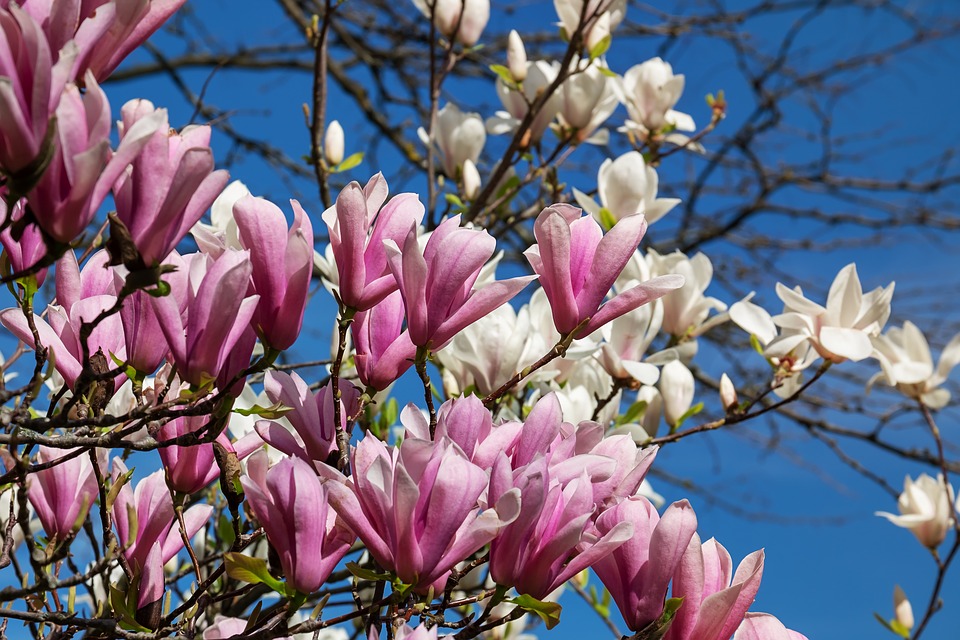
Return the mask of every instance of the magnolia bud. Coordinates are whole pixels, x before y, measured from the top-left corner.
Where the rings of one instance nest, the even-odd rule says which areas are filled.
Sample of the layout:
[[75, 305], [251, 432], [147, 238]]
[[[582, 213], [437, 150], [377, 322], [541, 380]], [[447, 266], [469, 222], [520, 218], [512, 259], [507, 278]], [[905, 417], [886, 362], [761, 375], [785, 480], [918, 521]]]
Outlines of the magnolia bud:
[[332, 120], [327, 127], [324, 142], [324, 153], [326, 162], [333, 166], [340, 164], [343, 160], [345, 143], [343, 130], [338, 121]]
[[594, 49], [603, 39], [611, 34], [611, 17], [609, 12], [604, 12], [598, 18], [586, 36], [587, 40], [587, 50], [592, 52]]
[[914, 617], [911, 604], [900, 586], [896, 585], [894, 591], [894, 601], [895, 621], [904, 627], [908, 631], [914, 627]]
[[730, 378], [724, 372], [720, 380], [719, 392], [722, 406], [727, 413], [736, 409], [738, 405], [738, 398], [736, 390]]
[[481, 179], [478, 171], [473, 161], [468, 158], [464, 161], [462, 169], [463, 187], [463, 195], [466, 200], [473, 200], [479, 192], [481, 184]]
[[679, 420], [691, 407], [695, 389], [695, 382], [692, 374], [686, 366], [678, 360], [674, 360], [664, 366], [661, 373], [659, 388], [663, 401], [663, 408], [665, 420], [669, 426], [676, 427]]
[[507, 65], [510, 72], [516, 82], [521, 82], [526, 78], [527, 72], [527, 58], [523, 41], [516, 30], [512, 30], [508, 36], [507, 55]]

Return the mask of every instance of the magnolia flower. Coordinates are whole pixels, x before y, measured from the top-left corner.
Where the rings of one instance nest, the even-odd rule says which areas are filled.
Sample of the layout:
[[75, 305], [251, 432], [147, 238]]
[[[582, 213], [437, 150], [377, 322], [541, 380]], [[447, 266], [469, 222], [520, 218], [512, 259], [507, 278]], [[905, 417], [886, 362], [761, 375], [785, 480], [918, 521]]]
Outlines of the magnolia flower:
[[507, 66], [515, 82], [521, 83], [525, 80], [527, 72], [527, 58], [525, 48], [522, 39], [516, 30], [511, 30], [509, 35], [506, 54], [507, 60]]
[[457, 334], [451, 342], [436, 354], [438, 360], [452, 375], [457, 391], [462, 392], [473, 384], [479, 393], [486, 395], [494, 391], [524, 366], [532, 363], [545, 352], [538, 341], [531, 340], [532, 329], [529, 311], [527, 305], [515, 312], [510, 304], [504, 304], [476, 321]]
[[636, 250], [646, 230], [646, 224], [642, 216], [636, 215], [621, 219], [605, 236], [596, 220], [589, 216], [583, 218], [581, 210], [567, 204], [555, 204], [544, 209], [535, 220], [534, 233], [538, 243], [526, 251], [525, 255], [533, 268], [540, 275], [540, 283], [550, 302], [557, 331], [564, 335], [575, 332], [576, 337], [584, 337], [621, 315], [659, 298], [683, 285], [683, 276], [667, 275], [637, 285], [603, 303], [613, 284]]
[[295, 214], [293, 224], [288, 230], [285, 217], [280, 208], [267, 200], [247, 196], [240, 199], [233, 208], [242, 245], [251, 252], [253, 290], [259, 295], [259, 302], [252, 318], [253, 326], [264, 343], [277, 350], [288, 349], [299, 335], [307, 302], [313, 266], [313, 230], [309, 217], [296, 200], [289, 201]]
[[722, 406], [725, 411], [729, 412], [737, 408], [739, 404], [737, 392], [733, 383], [727, 374], [723, 373], [720, 380], [719, 387], [719, 394]]
[[442, 592], [450, 569], [496, 537], [505, 526], [517, 517], [519, 510], [519, 491], [509, 491], [498, 496], [498, 502], [489, 501], [492, 508], [479, 510], [478, 499], [487, 486], [486, 472], [468, 460], [461, 449], [448, 438], [433, 442], [414, 438], [404, 439], [400, 447], [389, 447], [368, 433], [355, 447], [351, 455], [352, 476], [348, 479], [324, 464], [318, 470], [325, 479], [331, 504], [365, 544], [380, 566], [395, 573], [400, 580], [425, 592], [432, 586]]
[[354, 359], [358, 376], [363, 384], [382, 392], [412, 366], [416, 348], [410, 338], [409, 331], [403, 327], [405, 319], [403, 298], [399, 291], [394, 291], [370, 309], [357, 313], [351, 327], [351, 333], [356, 350]]
[[283, 574], [289, 585], [301, 592], [309, 594], [315, 591], [325, 582], [356, 539], [356, 535], [330, 506], [329, 493], [331, 484], [322, 484], [309, 464], [298, 458], [286, 458], [264, 473], [244, 476], [241, 480], [249, 505], [262, 526], [271, 545], [278, 555]]
[[92, 462], [86, 451], [80, 452], [76, 449], [57, 449], [40, 445], [36, 460], [37, 464], [50, 464], [54, 465], [29, 475], [27, 495], [37, 514], [48, 537], [60, 541], [70, 538], [85, 519], [98, 494], [98, 485]]
[[554, 0], [554, 6], [560, 19], [560, 24], [569, 39], [583, 21], [583, 41], [586, 45], [588, 50], [592, 50], [622, 22], [625, 16], [627, 0], [559, 0]]
[[895, 620], [903, 628], [909, 630], [913, 628], [915, 621], [912, 606], [905, 593], [899, 585], [895, 585], [893, 600], [894, 600], [894, 608]]
[[652, 275], [679, 274], [684, 277], [684, 285], [677, 291], [663, 298], [660, 303], [663, 307], [663, 330], [676, 337], [697, 337], [727, 318], [724, 314], [707, 319], [711, 310], [726, 311], [726, 304], [719, 300], [704, 295], [712, 279], [713, 269], [711, 262], [705, 254], [699, 253], [690, 258], [678, 251], [662, 256], [651, 249], [647, 255]]
[[135, 132], [137, 123], [143, 120], [160, 122], [139, 155], [113, 185], [114, 199], [118, 217], [126, 225], [145, 265], [149, 267], [160, 263], [176, 246], [222, 191], [228, 180], [227, 171], [214, 171], [214, 160], [210, 145], [211, 130], [209, 126], [188, 126], [178, 134], [169, 129], [166, 109], [156, 109], [150, 101], [137, 99], [126, 102], [121, 111], [122, 120], [118, 125], [122, 142], [128, 132]]
[[398, 244], [402, 243], [412, 227], [416, 228], [424, 216], [424, 206], [414, 193], [397, 194], [384, 205], [388, 192], [387, 181], [378, 172], [362, 188], [358, 182], [351, 182], [338, 195], [335, 205], [324, 212], [322, 218], [328, 228], [332, 250], [336, 264], [338, 293], [340, 301], [349, 308], [360, 312], [369, 309], [397, 289], [397, 283], [390, 271], [384, 243], [388, 241]]
[[[486, 132], [483, 120], [478, 113], [462, 112], [454, 103], [448, 103], [437, 112], [435, 141], [441, 154], [445, 173], [452, 178], [456, 178], [464, 169], [464, 163], [468, 160], [475, 164], [479, 158], [486, 140]], [[421, 127], [417, 132], [423, 144], [430, 145], [430, 140], [426, 131]]]
[[955, 335], [942, 351], [938, 365], [935, 371], [928, 343], [921, 331], [913, 323], [906, 321], [902, 328], [890, 328], [885, 334], [871, 338], [874, 349], [874, 355], [880, 363], [882, 371], [874, 375], [868, 383], [868, 388], [878, 380], [895, 387], [907, 397], [919, 400], [932, 409], [944, 408], [950, 399], [950, 391], [938, 387], [944, 383], [952, 370], [960, 361], [960, 334]]
[[695, 380], [689, 369], [680, 360], [674, 360], [665, 365], [661, 372], [659, 386], [660, 394], [663, 400], [663, 408], [665, 420], [669, 426], [676, 427], [680, 418], [684, 416], [693, 403], [695, 388]]
[[650, 501], [642, 497], [629, 497], [602, 513], [596, 520], [596, 535], [602, 536], [620, 522], [630, 522], [633, 526], [633, 537], [609, 555], [594, 563], [592, 567], [611, 595], [630, 630], [639, 631], [659, 618], [663, 610], [667, 589], [697, 528], [697, 518], [688, 501], [684, 500], [671, 504], [661, 518]]
[[325, 160], [330, 165], [335, 166], [339, 164], [343, 161], [345, 144], [343, 128], [337, 120], [333, 120], [327, 126], [324, 138], [324, 143], [323, 147]]
[[468, 201], [475, 199], [480, 192], [481, 182], [481, 178], [476, 166], [472, 160], [468, 159], [464, 161], [462, 171], [463, 193], [464, 199]]
[[607, 144], [609, 136], [605, 128], [593, 134], [610, 116], [618, 105], [616, 86], [616, 79], [609, 75], [609, 70], [604, 67], [599, 60], [595, 60], [582, 69], [576, 69], [561, 85], [558, 92], [560, 96], [560, 107], [557, 117], [562, 129], [575, 134], [574, 142], [591, 142], [597, 144]]
[[252, 194], [241, 181], [235, 180], [227, 185], [211, 205], [211, 225], [197, 222], [190, 231], [201, 251], [215, 258], [219, 257], [225, 249], [242, 249], [237, 223], [234, 217], [233, 208], [237, 201]]
[[426, 18], [432, 17], [438, 31], [448, 38], [454, 38], [462, 44], [471, 48], [478, 40], [489, 19], [490, 11], [490, 0], [413, 0], [414, 4]]
[[909, 529], [923, 545], [931, 549], [936, 549], [945, 538], [949, 530], [953, 527], [954, 517], [954, 494], [952, 486], [946, 485], [941, 474], [936, 479], [922, 473], [915, 482], [907, 475], [905, 479], [904, 490], [898, 500], [899, 516], [884, 512], [876, 512], [876, 515], [885, 517], [895, 525]]
[[689, 115], [673, 110], [683, 91], [685, 79], [683, 75], [674, 75], [670, 64], [657, 57], [630, 68], [623, 77], [621, 101], [625, 104], [630, 118], [626, 124], [627, 130], [638, 131], [643, 139], [668, 127], [682, 131], [694, 131], [696, 127], [693, 120]]
[[734, 573], [731, 556], [714, 538], [702, 544], [698, 535], [694, 533], [674, 576], [672, 597], [683, 597], [684, 601], [663, 640], [728, 640], [741, 623], [759, 588], [764, 566], [764, 553], [761, 549], [748, 555], [740, 564]]
[[[516, 129], [528, 111], [529, 107], [556, 79], [560, 69], [559, 61], [548, 62], [542, 60], [528, 62], [526, 68], [526, 78], [519, 87], [508, 85], [503, 78], [498, 78], [496, 84], [497, 93], [506, 111], [497, 112], [493, 117], [488, 118], [485, 124], [488, 132], [494, 135], [509, 133]], [[528, 137], [525, 141], [525, 146], [539, 141], [545, 131], [560, 109], [560, 95], [555, 91], [546, 101], [533, 120], [527, 133]]]
[[[31, 222], [25, 226], [18, 241], [13, 239], [13, 225], [24, 217], [26, 206], [26, 199], [21, 198], [13, 205], [12, 210], [9, 214], [13, 224], [6, 224], [8, 214], [6, 200], [9, 194], [7, 187], [0, 187], [0, 224], [6, 227], [0, 232], [0, 240], [5, 258], [10, 264], [14, 272], [23, 271], [39, 263], [47, 255], [47, 248], [40, 229], [36, 224]], [[38, 287], [43, 284], [48, 271], [44, 267], [34, 274]]]
[[419, 247], [417, 227], [413, 224], [401, 246], [392, 240], [384, 241], [389, 267], [395, 277], [404, 301], [410, 338], [415, 345], [433, 350], [441, 349], [463, 329], [511, 299], [536, 277], [524, 276], [479, 285], [477, 281], [483, 267], [495, 250], [495, 239], [484, 230], [460, 227], [460, 215], [444, 220], [430, 236], [424, 248]]
[[784, 312], [772, 319], [774, 323], [785, 330], [779, 339], [769, 344], [764, 354], [782, 358], [806, 341], [824, 359], [837, 364], [846, 360], [858, 361], [870, 356], [873, 351], [872, 338], [880, 333], [890, 314], [894, 283], [890, 283], [886, 288], [877, 288], [864, 296], [855, 264], [849, 264], [840, 271], [831, 286], [825, 307], [807, 299], [800, 288], [790, 289], [778, 282], [777, 294], [784, 303]]
[[581, 191], [574, 189], [574, 194], [578, 204], [602, 222], [601, 208], [606, 209], [615, 221], [636, 213], [643, 213], [648, 224], [653, 224], [680, 203], [681, 199], [657, 197], [658, 177], [654, 168], [646, 165], [642, 155], [635, 150], [619, 156], [616, 160], [607, 159], [601, 164], [598, 174], [598, 194], [600, 204]]
[[[160, 448], [159, 452], [165, 471], [168, 485], [176, 491], [189, 495], [198, 492], [219, 477], [220, 469], [215, 462], [214, 446], [211, 442], [185, 446], [172, 445]], [[168, 422], [160, 428], [156, 435], [159, 441], [172, 440], [207, 427], [214, 418], [203, 415], [177, 418]], [[225, 433], [220, 433], [215, 440], [229, 452], [234, 452], [234, 447]]]

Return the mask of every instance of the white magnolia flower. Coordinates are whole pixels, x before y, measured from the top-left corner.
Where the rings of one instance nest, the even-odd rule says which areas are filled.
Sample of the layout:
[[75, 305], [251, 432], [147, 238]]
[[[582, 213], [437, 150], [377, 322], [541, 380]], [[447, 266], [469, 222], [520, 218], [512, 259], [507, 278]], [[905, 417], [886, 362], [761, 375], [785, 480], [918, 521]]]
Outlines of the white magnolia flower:
[[597, 59], [581, 70], [576, 71], [565, 80], [559, 89], [560, 99], [560, 109], [557, 117], [562, 129], [576, 131], [575, 141], [605, 144], [609, 141], [609, 135], [606, 129], [598, 129], [616, 109], [619, 103], [616, 87], [616, 79], [601, 71], [601, 61]]
[[414, 4], [425, 17], [429, 18], [431, 14], [431, 4], [436, 27], [439, 32], [448, 38], [454, 38], [462, 44], [469, 47], [474, 45], [479, 39], [489, 20], [490, 14], [490, 5], [489, 0], [413, 0]]
[[463, 195], [466, 200], [473, 200], [479, 194], [481, 183], [481, 177], [473, 161], [468, 158], [464, 162], [462, 169]]
[[618, 391], [608, 403], [604, 405], [597, 417], [593, 417], [598, 404], [597, 398], [604, 399], [608, 397], [614, 385], [611, 377], [595, 359], [589, 358], [577, 361], [567, 373], [565, 384], [561, 387], [553, 384], [551, 390], [555, 392], [560, 403], [565, 421], [575, 424], [588, 420], [595, 420], [601, 424], [609, 424], [620, 412], [622, 391]]
[[923, 473], [915, 482], [908, 475], [905, 479], [904, 490], [898, 500], [899, 515], [876, 511], [876, 515], [884, 517], [897, 526], [909, 529], [923, 545], [931, 549], [938, 547], [953, 526], [954, 495], [953, 488], [944, 483], [942, 475], [935, 478]]
[[626, 0], [568, 0], [554, 0], [554, 5], [562, 26], [568, 37], [575, 32], [581, 23], [581, 16], [587, 20], [583, 38], [588, 50], [592, 50], [604, 37], [611, 34], [616, 27], [623, 21], [626, 11]]
[[699, 253], [690, 258], [678, 251], [662, 256], [651, 249], [646, 256], [653, 276], [669, 274], [680, 274], [684, 276], [685, 282], [684, 286], [659, 300], [664, 307], [662, 329], [671, 335], [680, 338], [686, 337], [695, 338], [728, 318], [725, 313], [708, 319], [711, 310], [726, 312], [727, 306], [722, 301], [703, 295], [712, 280], [713, 271], [712, 264], [705, 254]]
[[238, 179], [229, 184], [214, 201], [211, 207], [211, 225], [198, 222], [190, 230], [201, 251], [210, 255], [215, 258], [220, 256], [225, 249], [232, 249], [243, 250], [240, 242], [238, 228], [233, 215], [233, 206], [240, 199], [251, 194], [247, 187]]
[[777, 283], [777, 294], [784, 303], [784, 312], [772, 318], [773, 322], [783, 329], [782, 335], [767, 347], [766, 355], [781, 358], [795, 351], [798, 346], [806, 342], [824, 359], [836, 363], [847, 360], [858, 361], [870, 356], [874, 349], [870, 338], [878, 335], [889, 318], [894, 282], [863, 295], [855, 264], [849, 264], [841, 270], [831, 286], [825, 307], [806, 298], [799, 287], [792, 289]]
[[671, 65], [658, 57], [646, 61], [629, 69], [623, 76], [621, 101], [625, 104], [629, 117], [625, 128], [637, 132], [644, 138], [667, 127], [681, 131], [693, 131], [697, 128], [691, 116], [673, 109], [683, 92], [685, 80], [684, 75], [674, 75]]
[[882, 370], [869, 381], [868, 389], [878, 380], [895, 387], [907, 397], [922, 401], [928, 408], [939, 409], [947, 405], [950, 398], [949, 391], [940, 387], [946, 380], [952, 370], [960, 361], [960, 333], [953, 337], [941, 354], [938, 366], [934, 369], [932, 356], [926, 339], [921, 331], [912, 323], [907, 320], [901, 328], [891, 327], [885, 334], [873, 337], [874, 356], [879, 360]]
[[[560, 63], [555, 61], [551, 62], [541, 60], [527, 62], [526, 77], [522, 84], [522, 93], [516, 88], [507, 85], [503, 78], [498, 78], [496, 85], [497, 93], [506, 111], [500, 111], [486, 120], [486, 128], [489, 134], [498, 135], [509, 133], [515, 130], [528, 111], [528, 105], [537, 99], [538, 94], [547, 88], [556, 78], [560, 69]], [[534, 120], [529, 130], [530, 142], [535, 142], [539, 140], [550, 123], [555, 117], [560, 107], [560, 95], [556, 91], [546, 102]]]
[[663, 408], [665, 420], [669, 426], [675, 427], [682, 416], [689, 410], [693, 403], [695, 388], [695, 383], [693, 375], [685, 365], [677, 359], [666, 364], [662, 369], [660, 377], [659, 390], [663, 400]]
[[525, 48], [522, 39], [516, 30], [511, 30], [508, 38], [508, 42], [506, 54], [507, 60], [507, 67], [516, 83], [525, 81], [527, 70], [527, 58]]
[[720, 380], [719, 389], [719, 393], [723, 409], [728, 412], [738, 406], [739, 402], [735, 386], [727, 374], [723, 373]]
[[895, 620], [905, 629], [909, 630], [913, 628], [915, 621], [911, 603], [907, 598], [905, 593], [899, 585], [895, 585], [894, 594], [894, 604]]
[[445, 382], [454, 395], [458, 395], [473, 384], [481, 394], [487, 395], [495, 390], [523, 367], [533, 363], [542, 355], [543, 346], [540, 340], [531, 340], [531, 324], [528, 306], [524, 306], [517, 312], [507, 303], [461, 331], [446, 347], [435, 354], [450, 379]]
[[[476, 165], [486, 140], [486, 132], [483, 119], [478, 113], [463, 113], [454, 103], [448, 103], [437, 113], [436, 144], [442, 157], [444, 170], [449, 177], [456, 178], [468, 158]], [[423, 143], [429, 145], [429, 140], [426, 130], [420, 128], [417, 133]]]
[[574, 188], [574, 195], [579, 205], [602, 222], [600, 211], [601, 207], [606, 208], [616, 221], [639, 212], [643, 213], [648, 224], [654, 223], [679, 204], [681, 200], [673, 198], [657, 198], [658, 176], [655, 170], [645, 164], [642, 154], [636, 151], [630, 151], [614, 160], [608, 158], [601, 164], [598, 174], [598, 195], [600, 199], [599, 206], [592, 198]]
[[337, 120], [333, 120], [327, 126], [324, 139], [324, 155], [327, 163], [334, 166], [340, 164], [344, 159], [345, 140], [343, 128]]

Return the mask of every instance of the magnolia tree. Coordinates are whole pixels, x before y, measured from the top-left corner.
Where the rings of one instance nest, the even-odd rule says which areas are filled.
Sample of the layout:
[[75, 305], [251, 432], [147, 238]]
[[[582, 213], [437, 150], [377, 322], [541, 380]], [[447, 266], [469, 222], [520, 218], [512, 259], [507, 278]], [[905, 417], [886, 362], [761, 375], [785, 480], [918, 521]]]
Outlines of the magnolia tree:
[[[825, 297], [808, 295], [792, 282], [776, 283], [777, 308], [707, 296], [714, 270], [707, 255], [654, 249], [644, 242], [684, 199], [658, 196], [658, 170], [684, 156], [710, 157], [711, 135], [728, 113], [723, 93], [709, 98], [705, 118], [676, 110], [685, 79], [660, 57], [640, 56], [626, 69], [607, 66], [627, 7], [625, 1], [556, 2], [558, 58], [534, 58], [516, 30], [505, 37], [484, 87], [503, 109], [481, 115], [444, 98], [443, 86], [478, 50], [492, 11], [486, 0], [425, 0], [406, 8], [429, 37], [428, 104], [413, 157], [427, 178], [424, 194], [390, 191], [395, 166], [357, 174], [360, 159], [327, 105], [331, 42], [352, 2], [319, 4], [301, 25], [315, 59], [307, 164], [322, 201], [270, 203], [217, 169], [209, 124], [178, 127], [165, 110], [142, 98], [111, 106], [101, 83], [183, 4], [183, 0], [0, 0], [0, 166], [2, 277], [10, 296], [0, 316], [9, 346], [2, 385], [2, 630], [42, 637], [202, 638], [365, 635], [369, 638], [516, 637], [540, 621], [549, 630], [561, 622], [560, 591], [579, 593], [618, 637], [677, 640], [793, 640], [806, 637], [752, 606], [765, 571], [762, 548], [736, 561], [698, 520], [691, 499], [666, 504], [645, 479], [660, 448], [797, 407], [809, 390], [863, 360], [877, 373], [869, 383], [897, 390], [925, 422], [927, 444], [899, 451], [931, 469], [907, 478], [890, 523], [910, 530], [934, 558], [928, 595], [917, 611], [891, 577], [895, 608], [880, 619], [894, 635], [918, 638], [941, 606], [939, 594], [960, 544], [951, 475], [957, 471], [933, 415], [951, 401], [945, 382], [960, 358], [960, 335], [945, 345], [935, 366], [925, 335], [911, 322], [888, 328], [894, 285], [865, 292], [853, 263], [838, 272]], [[334, 328], [322, 369], [305, 369], [287, 357], [306, 323]], [[597, 143], [617, 152], [568, 186], [563, 163]], [[720, 329], [754, 346], [704, 368], [698, 360]], [[727, 373], [747, 361], [762, 367], [763, 384], [746, 388]], [[488, 136], [508, 140], [494, 163], [489, 161]]]

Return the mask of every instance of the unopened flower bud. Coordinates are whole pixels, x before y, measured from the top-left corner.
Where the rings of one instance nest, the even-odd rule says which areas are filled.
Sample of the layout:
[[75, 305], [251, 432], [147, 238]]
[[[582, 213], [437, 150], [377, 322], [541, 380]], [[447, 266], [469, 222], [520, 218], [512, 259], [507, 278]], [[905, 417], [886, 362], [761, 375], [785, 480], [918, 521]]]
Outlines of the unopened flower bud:
[[343, 161], [345, 144], [343, 129], [337, 120], [333, 120], [328, 124], [324, 141], [324, 154], [326, 162], [334, 167]]
[[668, 425], [676, 427], [680, 419], [690, 408], [694, 399], [695, 385], [694, 377], [689, 369], [678, 360], [673, 360], [663, 367], [661, 374], [659, 388], [663, 401], [664, 416]]
[[472, 160], [466, 159], [463, 165], [463, 195], [466, 200], [473, 200], [479, 192], [481, 184], [481, 179], [478, 171]]
[[523, 41], [516, 30], [512, 30], [508, 36], [507, 55], [507, 65], [510, 72], [516, 82], [521, 82], [526, 78], [527, 72], [527, 58]]
[[611, 17], [609, 12], [603, 12], [597, 19], [593, 26], [586, 35], [587, 43], [587, 49], [592, 52], [597, 45], [606, 37], [611, 35]]
[[911, 604], [900, 586], [896, 585], [894, 591], [894, 605], [895, 621], [901, 625], [908, 631], [913, 628], [915, 622]]
[[738, 398], [736, 390], [730, 379], [725, 372], [720, 379], [719, 393], [722, 405], [724, 409], [728, 413], [737, 408], [738, 404]]

